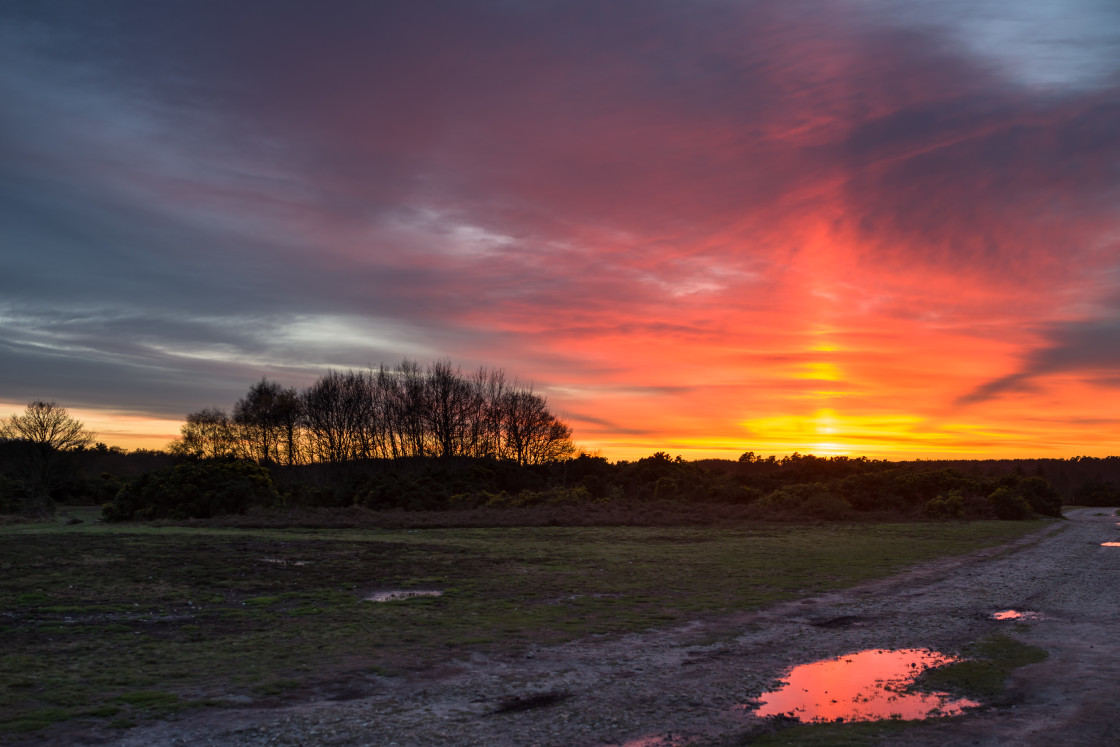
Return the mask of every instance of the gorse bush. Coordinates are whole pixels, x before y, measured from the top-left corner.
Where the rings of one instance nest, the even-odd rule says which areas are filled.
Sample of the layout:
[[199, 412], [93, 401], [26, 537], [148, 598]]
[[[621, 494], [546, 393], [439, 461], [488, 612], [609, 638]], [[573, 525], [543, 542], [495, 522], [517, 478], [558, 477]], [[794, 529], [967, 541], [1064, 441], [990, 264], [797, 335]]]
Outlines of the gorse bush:
[[932, 518], [947, 519], [960, 519], [966, 517], [966, 502], [961, 490], [954, 490], [945, 495], [940, 495], [927, 502], [923, 508], [923, 513]]
[[1055, 517], [1061, 516], [1061, 510], [1062, 500], [1060, 495], [1054, 487], [1043, 478], [1035, 476], [1019, 480], [1016, 486], [1020, 494], [1027, 502], [1031, 510], [1039, 514]]
[[122, 487], [113, 501], [103, 507], [103, 517], [110, 521], [132, 520], [206, 518], [223, 514], [242, 513], [254, 506], [279, 506], [281, 500], [268, 470], [256, 464], [240, 461], [219, 461], [215, 462], [186, 463], [148, 473]]
[[[451, 511], [468, 509], [553, 508], [576, 512], [608, 504], [652, 514], [664, 507], [724, 507], [745, 518], [769, 521], [840, 521], [909, 518], [950, 519], [1025, 518], [1039, 514], [1058, 517], [1062, 499], [1046, 479], [1009, 473], [987, 478], [946, 468], [933, 469], [865, 460], [841, 460], [834, 466], [827, 460], [806, 457], [742, 462], [715, 460], [691, 462], [659, 453], [633, 462], [608, 463], [604, 458], [586, 455], [539, 465], [526, 465], [510, 459], [467, 457], [409, 457], [357, 460], [339, 464], [263, 465], [243, 461], [199, 460], [148, 473], [125, 484], [105, 510], [108, 519], [162, 519], [199, 518], [240, 513], [254, 506], [281, 506], [289, 508], [343, 508], [352, 506], [375, 511]], [[106, 493], [115, 487], [116, 477], [87, 478], [90, 492]], [[807, 474], [821, 479], [803, 480]]]
[[1012, 520], [1026, 519], [1032, 515], [1032, 510], [1030, 505], [1020, 492], [1011, 487], [1003, 486], [996, 490], [987, 498], [997, 519]]
[[853, 514], [852, 506], [843, 498], [836, 495], [823, 483], [792, 484], [779, 488], [750, 504], [749, 513], [756, 518], [777, 520], [790, 519], [801, 519], [842, 520], [852, 518]]

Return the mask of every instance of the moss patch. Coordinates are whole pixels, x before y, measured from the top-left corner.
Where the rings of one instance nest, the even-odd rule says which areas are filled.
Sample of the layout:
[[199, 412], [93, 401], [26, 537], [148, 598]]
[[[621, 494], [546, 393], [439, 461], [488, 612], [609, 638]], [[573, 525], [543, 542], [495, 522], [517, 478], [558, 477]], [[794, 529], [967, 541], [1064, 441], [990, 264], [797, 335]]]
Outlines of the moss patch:
[[865, 747], [879, 744], [884, 740], [923, 723], [919, 721], [886, 720], [872, 722], [795, 724], [765, 735], [746, 738], [740, 744], [770, 747], [780, 745], [793, 745], [799, 747]]

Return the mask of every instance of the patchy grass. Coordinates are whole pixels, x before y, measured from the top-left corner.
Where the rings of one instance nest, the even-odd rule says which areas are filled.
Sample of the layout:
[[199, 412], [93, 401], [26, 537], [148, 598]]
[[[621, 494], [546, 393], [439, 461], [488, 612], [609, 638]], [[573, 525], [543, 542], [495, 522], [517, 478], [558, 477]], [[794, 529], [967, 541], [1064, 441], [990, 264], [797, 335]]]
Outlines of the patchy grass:
[[867, 747], [878, 744], [924, 722], [918, 721], [889, 720], [843, 723], [797, 723], [764, 735], [747, 737], [741, 744], [762, 747], [769, 747], [793, 745], [797, 747]]
[[968, 697], [990, 701], [997, 699], [1003, 693], [1006, 680], [1014, 669], [1043, 661], [1049, 656], [1044, 649], [1028, 645], [1004, 635], [995, 635], [976, 642], [962, 651], [965, 660], [923, 671], [913, 687], [923, 690], [932, 691], [948, 691]]
[[[0, 740], [25, 738], [29, 732], [63, 735], [66, 722], [125, 728], [187, 709], [278, 697], [303, 697], [316, 688], [372, 681], [479, 651], [552, 644], [591, 634], [616, 634], [671, 625], [693, 617], [752, 608], [846, 586], [926, 560], [1006, 542], [1044, 525], [1040, 522], [721, 527], [543, 527], [403, 530], [246, 529], [57, 523], [0, 526], [0, 621], [6, 642], [0, 653]], [[378, 603], [360, 601], [368, 593], [392, 589], [439, 589], [444, 595]]]

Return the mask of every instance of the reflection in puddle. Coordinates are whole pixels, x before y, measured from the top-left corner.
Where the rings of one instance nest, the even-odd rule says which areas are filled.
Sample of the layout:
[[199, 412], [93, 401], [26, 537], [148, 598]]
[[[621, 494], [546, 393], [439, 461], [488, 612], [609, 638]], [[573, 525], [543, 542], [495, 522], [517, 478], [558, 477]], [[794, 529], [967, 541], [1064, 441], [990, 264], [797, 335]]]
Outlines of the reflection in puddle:
[[761, 704], [755, 714], [761, 717], [791, 715], [803, 721], [866, 721], [890, 718], [913, 719], [960, 714], [964, 708], [979, 705], [973, 701], [954, 698], [947, 693], [906, 692], [906, 688], [926, 669], [957, 661], [954, 657], [923, 649], [884, 650], [875, 649], [794, 667], [783, 679], [786, 684], [777, 690], [761, 695]]
[[278, 558], [260, 558], [261, 562], [285, 566], [306, 566], [310, 561], [302, 560], [289, 560]]
[[1031, 611], [1019, 611], [1013, 610], [1006, 610], [994, 613], [990, 616], [993, 620], [1002, 621], [1010, 620], [1033, 621], [1043, 620], [1043, 616], [1040, 613]]
[[1120, 542], [1104, 542], [1100, 545], [1102, 546], [1107, 547], [1120, 547]]
[[442, 596], [443, 592], [436, 590], [393, 590], [378, 592], [364, 598], [364, 601], [379, 602], [385, 602], [402, 600], [417, 597], [437, 597]]

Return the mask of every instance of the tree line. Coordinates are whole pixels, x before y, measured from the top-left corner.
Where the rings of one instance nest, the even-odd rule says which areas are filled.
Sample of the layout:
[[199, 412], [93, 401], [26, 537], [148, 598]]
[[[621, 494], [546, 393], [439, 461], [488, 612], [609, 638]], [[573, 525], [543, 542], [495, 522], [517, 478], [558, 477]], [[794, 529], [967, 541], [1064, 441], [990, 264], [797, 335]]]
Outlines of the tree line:
[[543, 465], [575, 454], [571, 428], [551, 411], [545, 398], [506, 376], [502, 369], [482, 367], [468, 374], [446, 359], [423, 366], [406, 358], [398, 366], [364, 370], [330, 371], [302, 391], [262, 378], [228, 412], [221, 408], [206, 408], [188, 414], [181, 430], [182, 438], [169, 446], [177, 456], [201, 459], [247, 459], [263, 465], [335, 464], [361, 460], [415, 457], [461, 457], [509, 460], [521, 465]]

